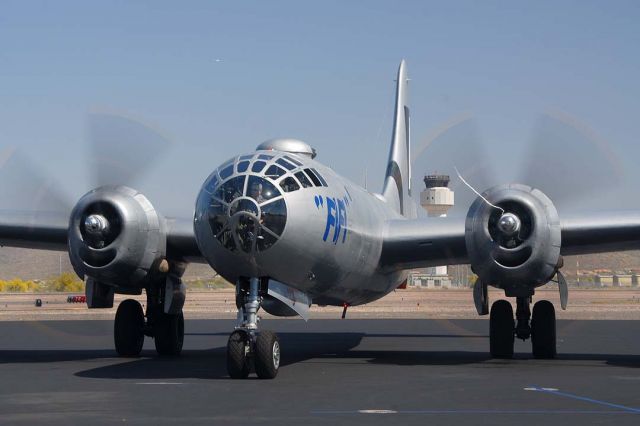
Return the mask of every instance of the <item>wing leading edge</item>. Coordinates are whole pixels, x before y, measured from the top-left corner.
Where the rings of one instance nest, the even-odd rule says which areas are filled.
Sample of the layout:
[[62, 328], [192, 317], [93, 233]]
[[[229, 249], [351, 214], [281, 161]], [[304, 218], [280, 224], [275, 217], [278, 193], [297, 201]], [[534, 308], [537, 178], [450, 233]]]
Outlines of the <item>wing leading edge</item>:
[[[412, 220], [392, 220], [388, 222], [384, 234], [380, 265], [384, 269], [392, 269], [399, 270], [444, 265], [464, 264], [469, 262], [465, 241], [465, 220], [461, 218], [429, 218]], [[568, 215], [560, 221], [562, 239], [561, 255], [574, 255], [633, 250], [640, 249], [640, 212], [601, 212], [593, 214]]]
[[[64, 213], [21, 211], [6, 211], [0, 211], [0, 246], [62, 251], [68, 251], [68, 237], [69, 215]], [[174, 260], [185, 260], [191, 262], [204, 263], [204, 259], [197, 245], [191, 220], [171, 218], [166, 218], [167, 240], [167, 258]]]

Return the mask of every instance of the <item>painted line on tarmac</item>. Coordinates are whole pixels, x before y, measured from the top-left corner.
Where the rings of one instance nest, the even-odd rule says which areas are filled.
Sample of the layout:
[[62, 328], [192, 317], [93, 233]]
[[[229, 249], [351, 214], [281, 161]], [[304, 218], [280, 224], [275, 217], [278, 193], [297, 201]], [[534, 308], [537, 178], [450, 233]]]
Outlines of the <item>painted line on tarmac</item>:
[[179, 382], [138, 382], [135, 384], [140, 385], [185, 385], [185, 383]]
[[488, 415], [519, 415], [523, 414], [528, 415], [605, 415], [621, 415], [638, 414], [634, 412], [615, 410], [617, 411], [609, 410], [493, 410], [471, 409], [467, 410], [463, 409], [425, 410], [402, 410], [380, 409], [364, 409], [360, 410], [313, 410], [309, 412], [313, 415], [370, 415], [374, 414], [383, 415], [475, 415], [479, 414]]
[[582, 396], [560, 391], [554, 388], [536, 387], [532, 386], [524, 388], [524, 390], [534, 391], [548, 394], [561, 396], [573, 399], [614, 408], [621, 410], [625, 412], [636, 414], [640, 414], [640, 409], [617, 404], [604, 401]]

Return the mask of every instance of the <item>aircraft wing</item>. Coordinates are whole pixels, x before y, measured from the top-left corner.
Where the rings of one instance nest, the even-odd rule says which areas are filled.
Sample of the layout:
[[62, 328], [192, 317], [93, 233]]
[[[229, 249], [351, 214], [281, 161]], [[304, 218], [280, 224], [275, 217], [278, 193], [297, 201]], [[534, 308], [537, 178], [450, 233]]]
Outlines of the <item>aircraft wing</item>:
[[[47, 212], [0, 210], [0, 246], [39, 249], [61, 251], [68, 251], [69, 214]], [[191, 219], [165, 218], [167, 245], [167, 257], [171, 260], [183, 260], [200, 263], [204, 261], [196, 242]]]
[[380, 264], [384, 268], [388, 268], [401, 270], [433, 266], [469, 263], [465, 243], [465, 219], [444, 217], [408, 220], [389, 220], [385, 230]]
[[[444, 265], [471, 263], [465, 240], [467, 229], [464, 218], [450, 218], [445, 217], [410, 220], [392, 220], [388, 222], [384, 235], [381, 263], [383, 267], [393, 269], [408, 269]], [[568, 215], [560, 219], [559, 225], [560, 233], [560, 255], [575, 255], [640, 249], [640, 212], [625, 212], [610, 212], [588, 213], [577, 215]]]

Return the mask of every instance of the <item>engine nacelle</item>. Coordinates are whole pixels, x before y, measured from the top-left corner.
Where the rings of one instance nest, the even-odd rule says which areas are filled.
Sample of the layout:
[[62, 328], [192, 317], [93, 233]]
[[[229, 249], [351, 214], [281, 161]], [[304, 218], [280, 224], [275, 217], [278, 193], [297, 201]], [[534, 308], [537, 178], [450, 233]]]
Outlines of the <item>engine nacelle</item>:
[[71, 213], [68, 239], [70, 260], [78, 276], [83, 279], [87, 276], [98, 282], [117, 287], [134, 290], [143, 288], [150, 280], [168, 271], [168, 265], [164, 261], [166, 254], [166, 233], [164, 220], [145, 196], [136, 190], [123, 186], [105, 186], [93, 190], [83, 196], [76, 205]]
[[486, 201], [479, 196], [469, 209], [466, 219], [465, 242], [472, 269], [484, 283], [504, 289], [508, 296], [527, 296], [533, 294], [534, 288], [546, 284], [555, 274], [561, 266], [561, 230], [557, 210], [549, 198], [539, 190], [521, 184], [510, 184], [493, 187], [482, 194]]

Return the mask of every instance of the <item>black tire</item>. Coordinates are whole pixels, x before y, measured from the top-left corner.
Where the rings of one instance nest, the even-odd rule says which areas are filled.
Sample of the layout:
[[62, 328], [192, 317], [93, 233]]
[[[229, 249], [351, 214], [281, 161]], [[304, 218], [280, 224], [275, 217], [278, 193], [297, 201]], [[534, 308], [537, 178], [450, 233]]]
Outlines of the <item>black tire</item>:
[[255, 347], [255, 369], [257, 376], [261, 379], [272, 379], [276, 377], [279, 369], [281, 353], [280, 352], [280, 344], [277, 336], [274, 332], [268, 331], [263, 331], [257, 336]]
[[116, 350], [119, 356], [126, 357], [138, 357], [143, 347], [144, 339], [144, 327], [145, 323], [143, 309], [139, 302], [133, 299], [127, 299], [120, 303], [116, 313], [114, 327], [114, 340]]
[[250, 344], [250, 338], [246, 331], [240, 330], [235, 330], [230, 336], [227, 345], [227, 355], [226, 359], [227, 365], [227, 369], [229, 376], [233, 379], [245, 379], [248, 377], [250, 370], [250, 366], [248, 356], [248, 348]]
[[551, 359], [555, 358], [557, 354], [556, 343], [556, 326], [555, 309], [552, 303], [545, 300], [536, 302], [533, 308], [531, 326], [531, 336], [533, 356], [538, 359]]
[[156, 350], [159, 355], [166, 356], [176, 356], [180, 354], [182, 350], [184, 338], [184, 318], [182, 313], [175, 315], [161, 313], [155, 318], [154, 329], [154, 338]]
[[506, 300], [499, 300], [493, 303], [490, 313], [490, 351], [493, 358], [509, 359], [513, 357], [514, 351], [514, 333], [515, 323], [512, 305]]

